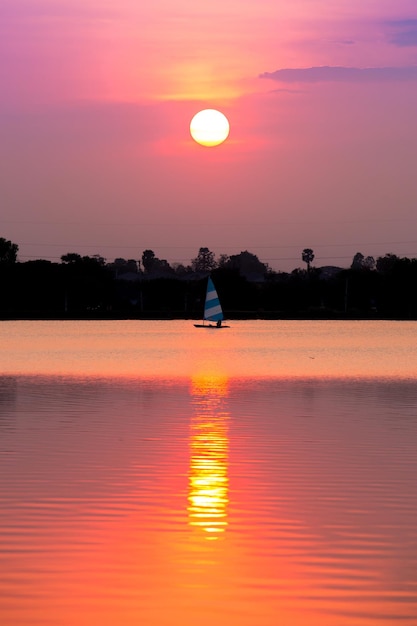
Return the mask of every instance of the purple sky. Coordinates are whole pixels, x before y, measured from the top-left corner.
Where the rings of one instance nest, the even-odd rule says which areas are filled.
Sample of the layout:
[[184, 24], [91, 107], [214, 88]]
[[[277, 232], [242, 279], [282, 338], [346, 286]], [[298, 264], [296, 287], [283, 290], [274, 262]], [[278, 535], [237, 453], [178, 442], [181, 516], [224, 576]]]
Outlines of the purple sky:
[[[217, 253], [234, 254], [247, 249], [278, 271], [302, 267], [301, 250], [306, 247], [314, 248], [316, 265], [349, 266], [356, 251], [376, 257], [389, 252], [417, 258], [417, 6], [415, 0], [258, 0], [213, 0], [209, 3], [163, 0], [143, 3], [129, 0], [1, 0], [0, 11], [0, 235], [19, 244], [19, 259], [46, 258], [57, 260], [67, 252], [139, 259], [147, 247], [167, 261], [188, 263], [203, 245]], [[227, 142], [215, 148], [199, 147], [189, 136], [189, 121], [201, 108], [219, 108], [229, 117], [231, 129]]]

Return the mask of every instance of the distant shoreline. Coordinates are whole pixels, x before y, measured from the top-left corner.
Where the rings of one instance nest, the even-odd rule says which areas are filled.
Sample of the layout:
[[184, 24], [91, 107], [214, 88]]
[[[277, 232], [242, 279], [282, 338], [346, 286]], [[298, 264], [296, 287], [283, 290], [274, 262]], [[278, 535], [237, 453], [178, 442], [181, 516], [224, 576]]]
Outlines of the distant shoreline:
[[[132, 315], [124, 314], [111, 314], [93, 315], [89, 314], [59, 315], [37, 315], [33, 314], [29, 315], [0, 315], [0, 322], [11, 321], [124, 321], [128, 320], [139, 321], [174, 321], [178, 320], [189, 321], [198, 321], [203, 319], [197, 315], [189, 316], [151, 312], [148, 314], [136, 314]], [[286, 321], [290, 320], [297, 321], [396, 321], [417, 321], [417, 319], [412, 317], [382, 316], [375, 314], [367, 316], [362, 314], [348, 314], [335, 312], [331, 314], [321, 314], [317, 313], [313, 314], [302, 313], [290, 315], [276, 313], [264, 314], [248, 313], [247, 312], [240, 314], [232, 314], [224, 316], [226, 321]]]

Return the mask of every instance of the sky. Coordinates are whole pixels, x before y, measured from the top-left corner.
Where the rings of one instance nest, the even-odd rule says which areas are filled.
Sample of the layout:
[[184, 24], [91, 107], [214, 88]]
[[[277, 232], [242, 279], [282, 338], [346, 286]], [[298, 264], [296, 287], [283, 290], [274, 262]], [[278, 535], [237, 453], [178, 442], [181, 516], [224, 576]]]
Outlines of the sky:
[[[300, 254], [306, 246], [315, 252], [314, 266], [349, 266], [356, 252], [376, 257], [389, 253], [417, 258], [417, 2], [412, 0], [214, 0], [207, 3], [171, 0], [0, 0], [0, 236], [19, 244], [19, 261], [42, 258], [57, 261], [67, 252], [103, 256], [110, 262], [116, 258], [139, 259], [146, 248], [172, 263], [188, 264], [202, 246], [228, 256], [248, 249], [277, 272], [304, 266]], [[207, 107], [221, 110], [230, 120], [230, 135], [222, 145], [210, 148], [198, 145], [190, 136], [189, 123], [196, 112]]]

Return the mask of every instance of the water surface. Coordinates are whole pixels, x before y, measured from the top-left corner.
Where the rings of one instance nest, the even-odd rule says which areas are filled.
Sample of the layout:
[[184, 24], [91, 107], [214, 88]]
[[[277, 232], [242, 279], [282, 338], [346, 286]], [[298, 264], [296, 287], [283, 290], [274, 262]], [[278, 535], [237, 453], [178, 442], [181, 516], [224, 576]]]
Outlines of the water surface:
[[333, 626], [417, 623], [417, 372], [415, 323], [235, 322], [230, 330], [200, 332], [187, 322], [11, 322], [0, 326], [1, 351], [0, 403], [0, 622], [3, 626], [140, 624], [146, 626], [202, 625], [237, 626], [314, 625]]
[[191, 321], [174, 320], [170, 321], [38, 321], [0, 322], [0, 372], [16, 374], [56, 374], [118, 376], [189, 377], [210, 371], [217, 375], [221, 373], [229, 377], [242, 376], [253, 379], [259, 377], [394, 377], [417, 378], [417, 322], [352, 321], [232, 321], [230, 329], [196, 329]]

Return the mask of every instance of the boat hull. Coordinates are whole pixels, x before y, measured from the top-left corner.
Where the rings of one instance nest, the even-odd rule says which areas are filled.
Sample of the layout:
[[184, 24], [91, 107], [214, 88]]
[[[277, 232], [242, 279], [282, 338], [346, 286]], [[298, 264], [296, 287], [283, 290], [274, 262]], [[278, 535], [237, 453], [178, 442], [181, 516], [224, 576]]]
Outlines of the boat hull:
[[208, 324], [194, 324], [195, 327], [198, 328], [214, 329], [218, 329], [229, 328], [229, 326], [227, 325], [222, 325], [220, 326]]

